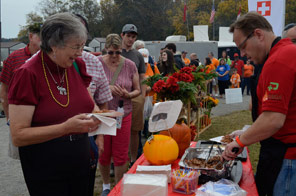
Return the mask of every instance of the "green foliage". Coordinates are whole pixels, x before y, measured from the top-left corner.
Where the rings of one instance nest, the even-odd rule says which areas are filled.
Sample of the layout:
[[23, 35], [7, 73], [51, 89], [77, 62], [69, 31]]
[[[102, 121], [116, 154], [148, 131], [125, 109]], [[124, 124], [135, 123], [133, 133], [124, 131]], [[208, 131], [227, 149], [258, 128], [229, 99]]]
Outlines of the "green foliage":
[[285, 22], [286, 25], [290, 23], [295, 23], [296, 15], [296, 0], [286, 0], [286, 7]]
[[[178, 35], [188, 35], [189, 30], [189, 36], [186, 40], [193, 40], [193, 25], [209, 25], [209, 34], [210, 40], [218, 40], [219, 30], [219, 26], [228, 26], [236, 20], [237, 14], [241, 6], [241, 15], [248, 12], [248, 0], [214, 0], [216, 12], [214, 23], [210, 25], [209, 21], [213, 0], [186, 0], [187, 6], [187, 20], [184, 24], [183, 18], [184, 4], [184, 0], [134, 0], [100, 0], [98, 4], [98, 0], [41, 0], [38, 9], [41, 13], [41, 17], [34, 13], [34, 15], [45, 19], [49, 16], [56, 13], [63, 12], [79, 13], [87, 19], [89, 24], [90, 34], [93, 37], [104, 37], [111, 33], [120, 33], [124, 24], [131, 23], [135, 24], [138, 28], [138, 38], [146, 41], [151, 40], [163, 40], [168, 36], [173, 34]], [[296, 14], [296, 0], [286, 0], [286, 24], [295, 22]], [[24, 26], [19, 33], [18, 38], [20, 40], [27, 38]], [[214, 24], [215, 37], [213, 37], [213, 26]], [[27, 26], [31, 22], [27, 22]]]
[[185, 103], [185, 106], [188, 102], [189, 101], [194, 105], [198, 104], [197, 103], [196, 98], [196, 94], [197, 96], [198, 91], [196, 87], [197, 86], [192, 83], [188, 83], [183, 81], [179, 81], [178, 83], [180, 88], [180, 90], [176, 95], [172, 96], [172, 100], [176, 100], [176, 99], [180, 98], [184, 105]]
[[160, 74], [156, 74], [154, 75], [149, 77], [143, 81], [142, 82], [142, 83], [147, 85], [148, 86], [153, 87], [154, 84], [159, 80], [163, 78], [164, 77]]
[[36, 23], [43, 23], [43, 18], [36, 13], [34, 12], [30, 12], [30, 13], [26, 15], [26, 23], [27, 25], [21, 27], [21, 29], [18, 34], [18, 41], [22, 42], [26, 44], [30, 43], [29, 42], [28, 34], [28, 30], [29, 26], [30, 26]]

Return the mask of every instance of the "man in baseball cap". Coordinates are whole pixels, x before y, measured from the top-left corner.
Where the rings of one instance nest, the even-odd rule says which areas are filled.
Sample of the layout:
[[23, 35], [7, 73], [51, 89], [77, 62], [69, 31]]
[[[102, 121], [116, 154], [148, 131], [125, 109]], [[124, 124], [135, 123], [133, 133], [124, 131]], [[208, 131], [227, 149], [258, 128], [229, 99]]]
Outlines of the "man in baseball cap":
[[142, 84], [142, 82], [145, 78], [146, 69], [144, 59], [141, 53], [134, 49], [132, 47], [137, 38], [138, 33], [137, 28], [134, 24], [127, 24], [123, 26], [121, 35], [122, 41], [122, 56], [129, 59], [135, 63], [138, 70], [139, 77], [141, 88], [141, 94], [137, 97], [132, 99], [132, 123], [131, 127], [130, 150], [131, 160], [130, 167], [137, 159], [138, 150], [139, 142], [139, 136], [142, 129], [143, 131], [144, 125], [143, 113], [144, 111], [144, 104], [146, 92], [146, 85]]

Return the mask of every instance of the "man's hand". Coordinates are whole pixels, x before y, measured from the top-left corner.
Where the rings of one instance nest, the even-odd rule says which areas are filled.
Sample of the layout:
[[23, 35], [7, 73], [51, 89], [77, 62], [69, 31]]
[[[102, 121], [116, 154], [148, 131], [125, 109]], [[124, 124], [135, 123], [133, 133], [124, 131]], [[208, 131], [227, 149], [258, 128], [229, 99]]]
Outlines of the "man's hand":
[[[243, 150], [244, 149], [240, 147], [236, 141], [234, 141], [228, 144], [227, 145], [223, 153], [222, 152], [222, 157], [226, 160], [232, 160], [236, 158], [238, 154], [240, 154]], [[235, 148], [238, 148], [239, 149], [237, 153], [235, 152]]]

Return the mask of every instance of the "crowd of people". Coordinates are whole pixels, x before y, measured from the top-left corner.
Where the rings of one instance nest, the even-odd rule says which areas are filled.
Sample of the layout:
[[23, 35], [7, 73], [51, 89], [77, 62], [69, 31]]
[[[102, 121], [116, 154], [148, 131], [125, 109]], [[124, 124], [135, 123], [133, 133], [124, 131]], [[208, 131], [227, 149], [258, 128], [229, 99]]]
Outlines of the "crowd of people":
[[[227, 146], [223, 156], [228, 160], [238, 156], [231, 150], [237, 146], [241, 151], [244, 146], [261, 141], [261, 153], [256, 176], [256, 181], [259, 193], [266, 194], [282, 195], [283, 191], [290, 191], [290, 195], [295, 195], [295, 190], [285, 190], [281, 187], [292, 187], [296, 181], [295, 169], [288, 165], [296, 165], [295, 156], [296, 121], [294, 112], [295, 104], [295, 60], [292, 54], [296, 52], [295, 42], [296, 38], [296, 24], [290, 24], [284, 30], [283, 36], [289, 39], [281, 39], [274, 35], [270, 25], [261, 15], [250, 12], [238, 19], [230, 28], [241, 55], [249, 58], [245, 63], [236, 52], [232, 61], [225, 50], [219, 59], [215, 57], [211, 50], [203, 62], [198, 59], [198, 54], [192, 52], [187, 59], [187, 51], [178, 52], [175, 43], [169, 43], [161, 49], [159, 59], [152, 59], [144, 41], [137, 40], [138, 32], [137, 27], [132, 24], [124, 25], [120, 34], [109, 34], [106, 38], [105, 50], [100, 57], [83, 50], [88, 36], [88, 24], [84, 17], [67, 13], [59, 13], [48, 17], [44, 24], [35, 24], [29, 27], [29, 45], [14, 52], [4, 61], [4, 66], [0, 77], [1, 85], [1, 96], [3, 108], [11, 134], [10, 155], [20, 159], [24, 176], [30, 195], [93, 195], [96, 169], [98, 164], [103, 182], [102, 196], [108, 195], [111, 189], [110, 176], [114, 169], [115, 183], [119, 182], [123, 175], [134, 163], [141, 152], [141, 132], [148, 127], [144, 117], [144, 104], [147, 100], [155, 102], [155, 96], [143, 82], [148, 77], [156, 74], [169, 75], [186, 66], [200, 66], [207, 72], [218, 75], [207, 82], [208, 93], [217, 97], [224, 98], [226, 88], [239, 88], [248, 95], [252, 94], [252, 110], [254, 118], [254, 124]], [[105, 109], [114, 110], [123, 109], [124, 113], [115, 136], [103, 135], [88, 137], [88, 133], [97, 129], [101, 121], [86, 114]], [[275, 168], [275, 173], [266, 176], [269, 171]], [[291, 181], [286, 179], [287, 174], [291, 176]], [[268, 154], [269, 149], [273, 149], [274, 153]], [[267, 181], [270, 186], [264, 186]]]

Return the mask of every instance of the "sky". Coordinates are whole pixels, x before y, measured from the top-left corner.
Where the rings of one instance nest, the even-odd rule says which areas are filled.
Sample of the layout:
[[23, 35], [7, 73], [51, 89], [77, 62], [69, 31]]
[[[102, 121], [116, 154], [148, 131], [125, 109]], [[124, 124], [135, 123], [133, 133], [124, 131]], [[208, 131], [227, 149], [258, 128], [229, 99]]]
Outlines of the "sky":
[[0, 0], [1, 4], [1, 12], [2, 32], [2, 38], [16, 38], [18, 33], [19, 32], [21, 28], [20, 27], [25, 25], [26, 23], [26, 15], [34, 10], [36, 13], [38, 4], [41, 0]]

